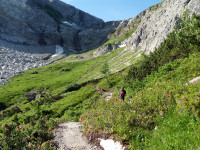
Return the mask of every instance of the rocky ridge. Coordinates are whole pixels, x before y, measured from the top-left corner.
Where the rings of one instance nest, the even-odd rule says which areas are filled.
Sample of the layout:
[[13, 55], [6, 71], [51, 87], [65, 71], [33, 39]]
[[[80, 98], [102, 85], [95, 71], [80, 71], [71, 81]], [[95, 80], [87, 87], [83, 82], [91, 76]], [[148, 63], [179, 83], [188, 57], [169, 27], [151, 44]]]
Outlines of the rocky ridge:
[[152, 51], [157, 47], [159, 46], [161, 42], [165, 39], [167, 34], [168, 34], [172, 31], [174, 27], [180, 20], [180, 18], [184, 12], [188, 9], [190, 12], [200, 14], [200, 5], [199, 0], [164, 0], [161, 5], [153, 11], [146, 12], [142, 12], [146, 14], [142, 17], [141, 21], [142, 20], [136, 31], [126, 42], [126, 49], [134, 50], [139, 49], [143, 50], [146, 54]]
[[94, 52], [94, 57], [96, 57], [107, 53], [113, 50], [123, 47], [124, 47], [126, 52], [128, 50], [133, 51], [140, 50], [146, 53], [147, 55], [150, 51], [151, 52], [161, 44], [166, 37], [173, 29], [178, 23], [180, 21], [182, 14], [183, 16], [184, 11], [189, 10], [190, 13], [193, 13], [200, 14], [200, 5], [199, 0], [166, 0], [156, 5], [151, 7], [144, 11], [134, 18], [122, 21], [120, 23], [116, 30], [121, 29], [128, 29], [130, 28], [126, 28], [132, 26], [133, 28], [134, 22], [138, 21], [139, 20], [141, 21], [137, 27], [136, 31], [128, 38], [121, 42], [115, 42], [114, 44], [101, 47]]

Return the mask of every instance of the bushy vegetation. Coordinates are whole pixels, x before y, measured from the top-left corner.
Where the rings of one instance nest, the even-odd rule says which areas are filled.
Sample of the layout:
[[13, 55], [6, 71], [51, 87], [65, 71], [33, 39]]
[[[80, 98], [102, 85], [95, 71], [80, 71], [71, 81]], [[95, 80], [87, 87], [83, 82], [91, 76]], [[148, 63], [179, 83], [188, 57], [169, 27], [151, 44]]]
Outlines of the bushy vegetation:
[[[152, 52], [148, 55], [143, 55], [143, 60], [140, 65], [134, 66], [132, 66], [126, 79], [130, 83], [134, 80], [141, 80], [152, 72], [157, 71], [159, 67], [171, 61], [189, 56], [189, 54], [200, 51], [200, 16], [194, 14], [191, 18], [189, 17], [187, 12], [183, 15], [182, 19], [173, 32], [169, 34], [162, 44], [153, 52]], [[167, 71], [171, 71], [171, 70], [170, 66]]]
[[[102, 101], [97, 101], [93, 109], [87, 111], [82, 117], [88, 127], [87, 130], [95, 132], [95, 131], [102, 132], [105, 134], [113, 134], [125, 143], [130, 143], [129, 148], [132, 149], [186, 149], [198, 149], [200, 144], [199, 139], [200, 138], [199, 133], [200, 128], [199, 124], [200, 114], [200, 93], [199, 82], [197, 83], [187, 85], [190, 79], [198, 75], [199, 75], [200, 63], [199, 57], [200, 53], [195, 53], [188, 58], [177, 60], [165, 65], [157, 71], [145, 78], [145, 82], [138, 82], [137, 86], [142, 83], [143, 89], [127, 87], [128, 95], [125, 102], [118, 99], [116, 95], [110, 101], [100, 100]], [[167, 71], [168, 66], [177, 66], [171, 71]], [[128, 96], [132, 96], [131, 100]]]

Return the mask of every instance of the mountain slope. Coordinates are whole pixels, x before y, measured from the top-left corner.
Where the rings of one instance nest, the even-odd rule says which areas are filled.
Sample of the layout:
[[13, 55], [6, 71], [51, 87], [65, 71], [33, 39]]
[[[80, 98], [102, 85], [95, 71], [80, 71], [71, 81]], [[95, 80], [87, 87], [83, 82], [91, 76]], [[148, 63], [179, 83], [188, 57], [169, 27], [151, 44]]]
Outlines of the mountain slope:
[[200, 4], [198, 0], [166, 0], [162, 2], [145, 10], [139, 14], [139, 15], [132, 19], [121, 21], [119, 26], [117, 28], [115, 33], [111, 35], [111, 39], [116, 39], [121, 34], [117, 35], [117, 32], [121, 30], [124, 31], [121, 33], [126, 33], [127, 29], [130, 31], [130, 27], [135, 28], [134, 32], [129, 36], [124, 39], [112, 41], [112, 46], [104, 46], [103, 48], [99, 48], [95, 53], [94, 56], [107, 53], [120, 47], [125, 47], [125, 52], [128, 51], [132, 51], [139, 50], [147, 54], [153, 51], [163, 42], [167, 35], [168, 34], [172, 31], [175, 26], [181, 22], [181, 16], [186, 9], [192, 13], [200, 14]]
[[[116, 50], [112, 49], [109, 53], [93, 58], [95, 50], [74, 55], [48, 66], [27, 71], [18, 76], [14, 77], [10, 82], [0, 88], [0, 149], [16, 149], [20, 147], [22, 149], [52, 149], [55, 144], [51, 139], [53, 138], [52, 129], [61, 122], [70, 121], [78, 121], [81, 115], [81, 120], [85, 125], [85, 129], [90, 137], [98, 137], [98, 133], [102, 134], [106, 137], [115, 138], [127, 145], [131, 149], [198, 149], [199, 147], [199, 114], [199, 81], [192, 84], [187, 83], [192, 79], [199, 76], [199, 34], [200, 36], [199, 23], [200, 17], [195, 15], [191, 18], [185, 17], [180, 25], [181, 29], [177, 28], [167, 38], [160, 46], [160, 47], [148, 56], [142, 55], [143, 49], [132, 49], [126, 48], [126, 38], [131, 39], [141, 28], [145, 24], [141, 19], [149, 13], [157, 12], [164, 3], [174, 2], [167, 0], [160, 4], [147, 10], [134, 19], [130, 19], [120, 22], [116, 22], [104, 23], [110, 26], [117, 26], [109, 36], [110, 40], [101, 47], [112, 47], [116, 46]], [[130, 102], [128, 97], [125, 102], [118, 101], [117, 96], [119, 88], [126, 85], [127, 95], [132, 97], [133, 102]], [[94, 34], [99, 28], [106, 29], [100, 24], [94, 25], [87, 27], [79, 33], [86, 36], [88, 31]], [[107, 62], [111, 74], [105, 77], [101, 70], [105, 62]], [[66, 23], [69, 29], [74, 31], [78, 27], [67, 21]], [[50, 17], [53, 23], [58, 23], [53, 16], [44, 11], [44, 15]], [[112, 91], [112, 97], [110, 101], [105, 101], [105, 96]], [[20, 7], [25, 6], [27, 1], [21, 1]], [[33, 5], [38, 9], [44, 7]], [[46, 42], [43, 37], [40, 42]], [[79, 35], [75, 39], [79, 41]], [[132, 65], [131, 69], [126, 67]], [[183, 1], [179, 0], [181, 5]], [[51, 9], [51, 7], [47, 6], [45, 7]], [[140, 67], [144, 65], [147, 68]]]
[[181, 21], [180, 18], [184, 11], [187, 9], [193, 13], [194, 12], [198, 14], [200, 14], [200, 4], [198, 0], [165, 0], [161, 5], [153, 11], [149, 12], [144, 12], [145, 14], [143, 18], [142, 16], [142, 21], [138, 27], [135, 33], [127, 40], [126, 45], [127, 45], [126, 49], [132, 49], [130, 50], [140, 49], [147, 53], [154, 50], [155, 48], [159, 46], [162, 41], [166, 38], [166, 35], [170, 33], [173, 29], [176, 24]]

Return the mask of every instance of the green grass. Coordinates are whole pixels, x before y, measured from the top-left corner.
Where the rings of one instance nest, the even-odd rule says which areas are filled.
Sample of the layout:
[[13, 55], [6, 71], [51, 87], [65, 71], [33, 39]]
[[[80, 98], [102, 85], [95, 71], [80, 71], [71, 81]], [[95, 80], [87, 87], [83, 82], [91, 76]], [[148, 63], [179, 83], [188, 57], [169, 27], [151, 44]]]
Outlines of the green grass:
[[110, 39], [110, 40], [103, 44], [102, 46], [106, 46], [110, 44], [113, 45], [119, 42], [121, 42], [129, 38], [136, 30], [138, 26], [141, 21], [142, 20], [139, 20], [135, 21], [135, 22], [128, 25], [124, 28], [120, 29], [117, 29], [113, 34], [109, 35]]
[[157, 149], [161, 149], [165, 150], [172, 149], [182, 149], [189, 150], [200, 149], [199, 145], [200, 125], [199, 121], [192, 115], [188, 115], [184, 113], [180, 113], [179, 115], [173, 114], [160, 121], [158, 127], [155, 128], [153, 132], [152, 137], [153, 137], [149, 144], [149, 147], [145, 149], [153, 149], [151, 150]]

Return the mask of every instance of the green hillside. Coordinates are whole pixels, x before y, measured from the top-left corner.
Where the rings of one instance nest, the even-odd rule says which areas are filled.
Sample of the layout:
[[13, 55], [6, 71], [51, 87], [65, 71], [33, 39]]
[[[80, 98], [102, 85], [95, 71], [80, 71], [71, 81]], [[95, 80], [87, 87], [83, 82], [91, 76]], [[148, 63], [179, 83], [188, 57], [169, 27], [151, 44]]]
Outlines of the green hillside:
[[[19, 76], [14, 77], [12, 81], [0, 88], [0, 149], [52, 149], [53, 141], [49, 141], [53, 138], [52, 131], [59, 123], [70, 120], [77, 121], [81, 120], [85, 125], [85, 134], [91, 134], [96, 133], [105, 134], [123, 142], [130, 149], [199, 149], [200, 128], [199, 124], [200, 112], [200, 89], [199, 82], [188, 84], [189, 80], [199, 76], [200, 64], [200, 16], [194, 15], [190, 19], [185, 15], [181, 24], [181, 30], [177, 27], [158, 48], [154, 52], [147, 56], [142, 54], [142, 50], [132, 51], [121, 48], [99, 57], [91, 58], [91, 52], [73, 55], [54, 64], [44, 67], [27, 71]], [[124, 102], [118, 101], [117, 94], [121, 86], [124, 86], [128, 94]], [[105, 61], [109, 66], [110, 73], [108, 77], [109, 84], [104, 75], [100, 72]], [[104, 99], [107, 92], [113, 92], [112, 100], [107, 101]], [[129, 102], [129, 96], [132, 96], [133, 101]]]

